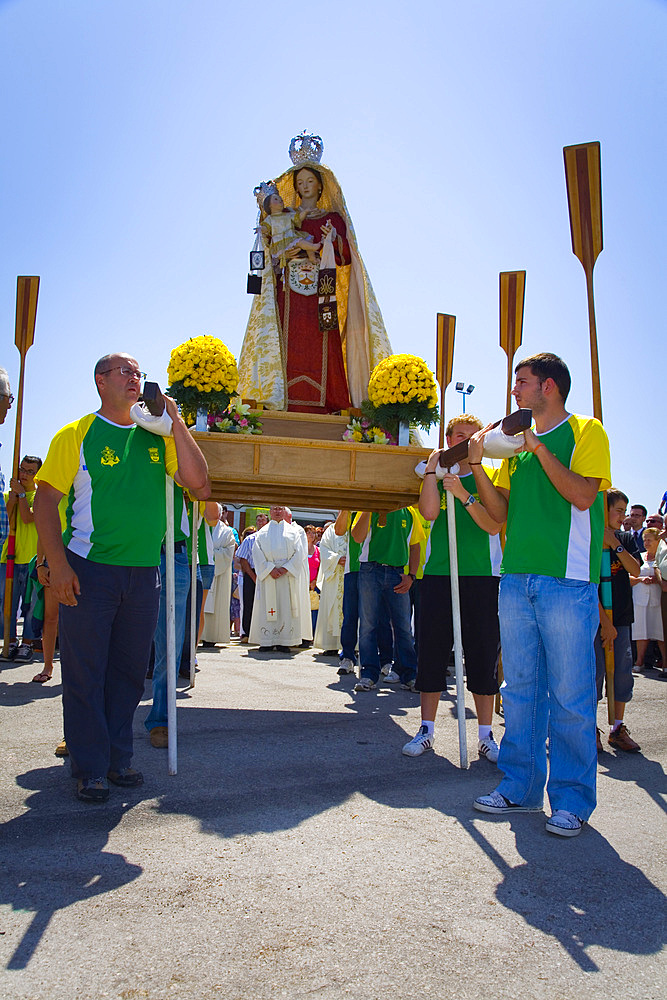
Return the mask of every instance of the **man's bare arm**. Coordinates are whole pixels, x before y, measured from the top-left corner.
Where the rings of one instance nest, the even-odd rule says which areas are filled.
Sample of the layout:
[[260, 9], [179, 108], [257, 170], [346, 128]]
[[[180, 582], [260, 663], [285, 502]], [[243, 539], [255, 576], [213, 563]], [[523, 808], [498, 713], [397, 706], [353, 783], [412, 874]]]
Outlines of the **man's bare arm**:
[[50, 585], [59, 602], [68, 605], [77, 606], [76, 597], [81, 593], [78, 577], [69, 564], [62, 539], [62, 527], [58, 510], [58, 506], [63, 494], [46, 482], [39, 482], [34, 501], [34, 517], [38, 535], [49, 565]]
[[179, 484], [187, 488], [192, 496], [200, 500], [206, 500], [210, 495], [211, 489], [209, 480], [207, 463], [202, 453], [179, 414], [174, 400], [167, 396], [163, 396], [167, 410], [172, 419], [172, 432], [176, 448], [178, 466], [175, 476]]
[[491, 481], [482, 463], [485, 433], [494, 425], [490, 424], [470, 437], [468, 448], [468, 463], [472, 469], [480, 501], [493, 522], [502, 524], [507, 520], [508, 502], [509, 491], [496, 487]]
[[538, 458], [543, 469], [554, 487], [562, 497], [582, 511], [588, 510], [594, 502], [599, 491], [601, 479], [593, 477], [585, 477], [566, 468], [559, 460], [537, 437], [532, 430], [525, 430], [525, 436], [526, 450], [530, 451]]
[[334, 531], [337, 536], [342, 536], [346, 534], [348, 521], [350, 513], [348, 510], [341, 510], [338, 515], [334, 524]]
[[362, 543], [367, 536], [370, 524], [371, 512], [362, 512], [358, 520], [351, 530], [352, 538], [358, 543]]

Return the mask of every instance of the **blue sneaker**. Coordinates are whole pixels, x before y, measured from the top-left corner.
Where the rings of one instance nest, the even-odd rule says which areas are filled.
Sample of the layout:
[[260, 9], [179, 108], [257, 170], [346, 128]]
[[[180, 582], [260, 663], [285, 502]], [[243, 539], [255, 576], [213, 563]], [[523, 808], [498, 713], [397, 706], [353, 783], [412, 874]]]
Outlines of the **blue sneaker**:
[[511, 802], [496, 790], [487, 795], [476, 798], [473, 804], [475, 809], [482, 812], [496, 814], [507, 814], [517, 812], [542, 812], [542, 807], [531, 807], [519, 805]]

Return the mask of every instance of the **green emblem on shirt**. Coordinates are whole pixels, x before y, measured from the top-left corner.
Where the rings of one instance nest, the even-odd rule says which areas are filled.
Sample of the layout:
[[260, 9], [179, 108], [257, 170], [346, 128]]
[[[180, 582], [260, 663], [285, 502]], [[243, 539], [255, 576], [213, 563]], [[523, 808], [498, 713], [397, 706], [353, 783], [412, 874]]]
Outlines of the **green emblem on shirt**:
[[101, 456], [101, 465], [114, 466], [118, 464], [120, 460], [113, 449], [109, 447], [105, 447], [102, 451]]

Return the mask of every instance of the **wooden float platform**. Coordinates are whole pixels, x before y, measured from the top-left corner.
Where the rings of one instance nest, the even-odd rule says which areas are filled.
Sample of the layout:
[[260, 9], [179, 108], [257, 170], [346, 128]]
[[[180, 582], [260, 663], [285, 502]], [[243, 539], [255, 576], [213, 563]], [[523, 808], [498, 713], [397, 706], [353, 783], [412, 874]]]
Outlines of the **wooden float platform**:
[[350, 418], [270, 411], [260, 411], [255, 414], [263, 421], [262, 435], [244, 435], [210, 432], [192, 434], [208, 462], [213, 499], [224, 502], [264, 506], [274, 503], [317, 509], [339, 509], [389, 511], [418, 502], [421, 481], [414, 471], [415, 466], [429, 455], [430, 450], [417, 446], [380, 445], [343, 441], [342, 435]]

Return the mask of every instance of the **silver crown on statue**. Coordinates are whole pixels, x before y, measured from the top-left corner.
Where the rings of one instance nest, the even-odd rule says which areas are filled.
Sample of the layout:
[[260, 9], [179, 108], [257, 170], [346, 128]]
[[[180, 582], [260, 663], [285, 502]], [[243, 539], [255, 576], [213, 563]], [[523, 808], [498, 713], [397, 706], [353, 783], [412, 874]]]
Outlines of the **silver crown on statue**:
[[260, 209], [263, 209], [264, 202], [267, 196], [274, 194], [278, 194], [278, 189], [273, 181], [267, 182], [263, 181], [252, 190], [257, 200]]
[[305, 130], [291, 140], [288, 153], [292, 162], [295, 166], [302, 163], [320, 163], [322, 157], [324, 146], [323, 141], [320, 136], [307, 133]]

